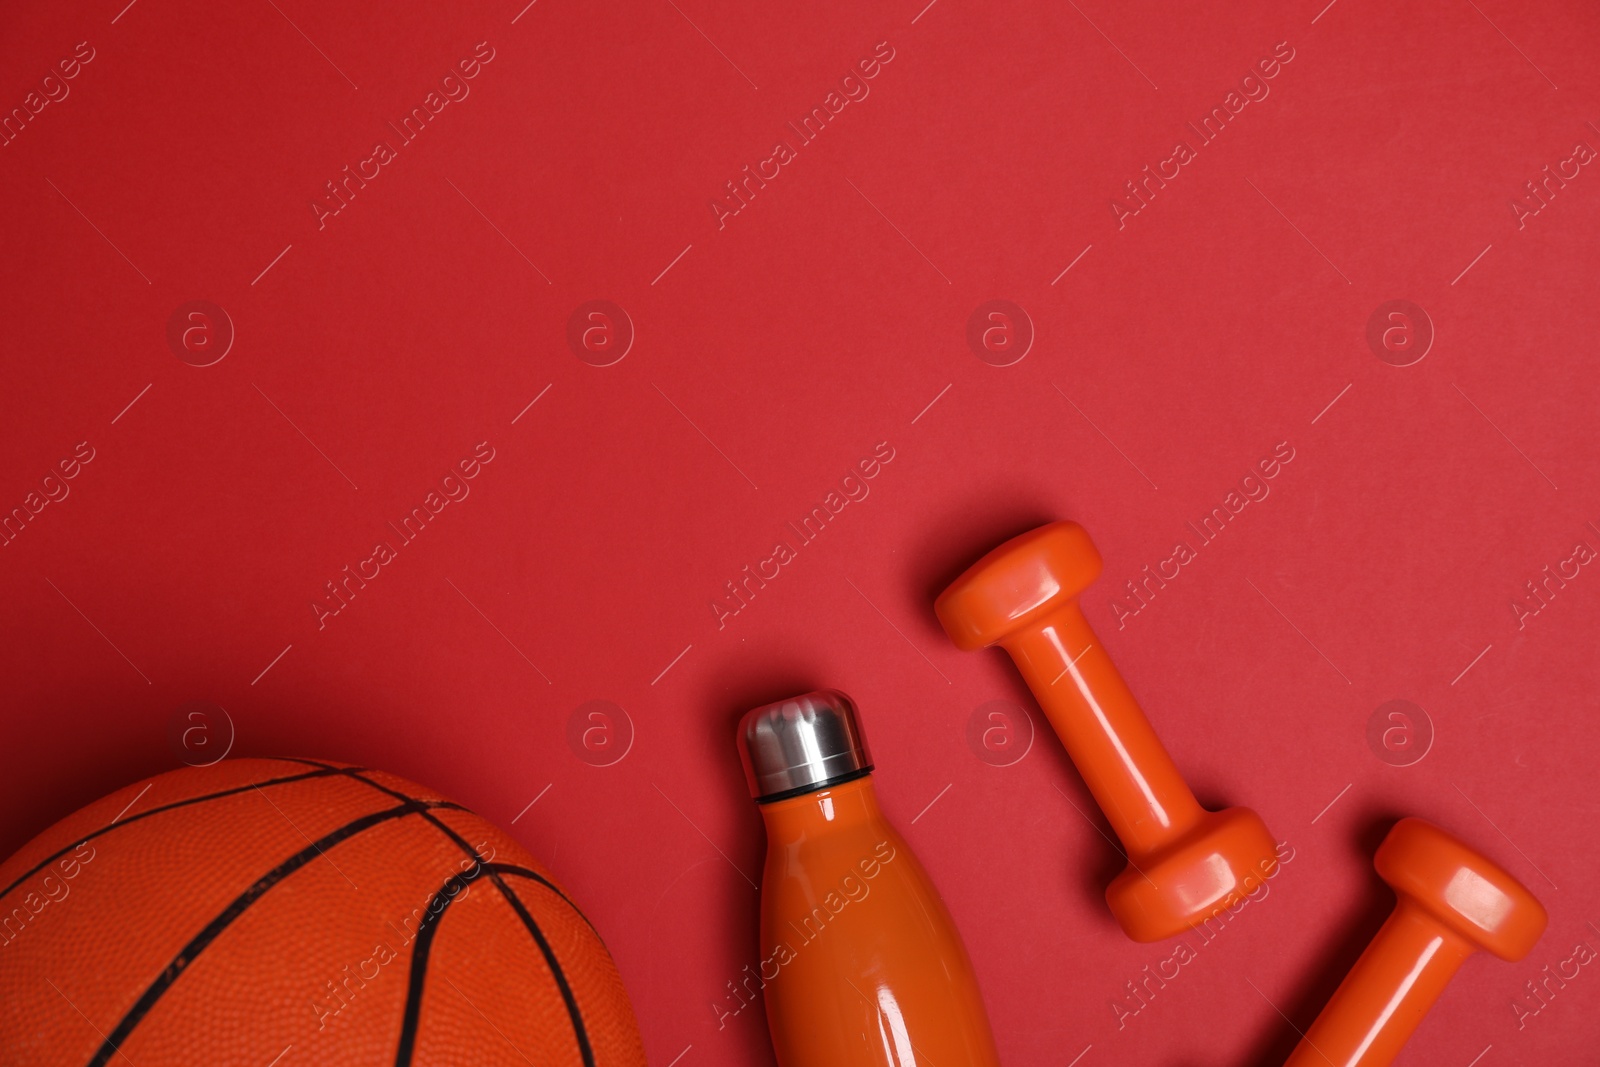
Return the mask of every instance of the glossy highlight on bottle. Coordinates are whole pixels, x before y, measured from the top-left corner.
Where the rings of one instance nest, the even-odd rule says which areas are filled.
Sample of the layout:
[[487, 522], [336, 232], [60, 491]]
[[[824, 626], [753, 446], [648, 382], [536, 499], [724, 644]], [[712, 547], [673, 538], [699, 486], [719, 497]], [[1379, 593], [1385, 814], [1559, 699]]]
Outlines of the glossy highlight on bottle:
[[871, 774], [872, 764], [851, 700], [840, 692], [811, 693], [751, 711], [740, 724], [740, 751], [766, 827], [768, 846], [762, 885], [760, 969], [771, 1036], [780, 1067], [909, 1067], [914, 1064], [999, 1067], [990, 1026], [972, 966], [955, 925], [922, 865], [880, 808]]

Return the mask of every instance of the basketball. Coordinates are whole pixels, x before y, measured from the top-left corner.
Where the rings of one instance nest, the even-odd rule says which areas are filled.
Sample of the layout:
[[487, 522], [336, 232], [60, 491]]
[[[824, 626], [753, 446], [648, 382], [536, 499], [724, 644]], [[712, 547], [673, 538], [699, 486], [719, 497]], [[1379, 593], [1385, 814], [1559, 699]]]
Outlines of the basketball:
[[431, 791], [384, 772], [309, 760], [240, 759], [166, 773], [112, 794], [55, 824], [0, 866], [0, 1062], [39, 1067], [202, 1064], [286, 1067], [333, 1064], [641, 1067], [646, 1063], [639, 1031], [616, 967], [599, 936], [551, 875], [505, 832]]

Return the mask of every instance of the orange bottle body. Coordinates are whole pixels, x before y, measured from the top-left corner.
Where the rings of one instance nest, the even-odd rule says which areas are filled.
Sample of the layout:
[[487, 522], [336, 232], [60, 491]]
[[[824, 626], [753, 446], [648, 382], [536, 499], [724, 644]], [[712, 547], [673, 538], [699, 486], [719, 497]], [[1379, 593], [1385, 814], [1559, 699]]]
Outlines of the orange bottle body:
[[801, 795], [759, 805], [769, 834], [761, 906], [761, 970], [770, 1033], [780, 1067], [910, 1067], [921, 1064], [999, 1067], [991, 1030], [971, 963], [953, 921], [923, 867], [880, 809], [870, 775]]

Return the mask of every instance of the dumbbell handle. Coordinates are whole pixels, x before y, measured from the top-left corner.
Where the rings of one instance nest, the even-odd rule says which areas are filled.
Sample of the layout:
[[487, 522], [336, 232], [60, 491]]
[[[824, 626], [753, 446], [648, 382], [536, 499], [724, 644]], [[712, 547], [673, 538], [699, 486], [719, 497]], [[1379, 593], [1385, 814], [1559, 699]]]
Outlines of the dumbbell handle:
[[1391, 1063], [1474, 947], [1411, 901], [1403, 897], [1292, 1054], [1284, 1067], [1384, 1067]]
[[1198, 823], [1204, 813], [1074, 599], [1002, 641], [1121, 841], [1131, 854], [1149, 854]]

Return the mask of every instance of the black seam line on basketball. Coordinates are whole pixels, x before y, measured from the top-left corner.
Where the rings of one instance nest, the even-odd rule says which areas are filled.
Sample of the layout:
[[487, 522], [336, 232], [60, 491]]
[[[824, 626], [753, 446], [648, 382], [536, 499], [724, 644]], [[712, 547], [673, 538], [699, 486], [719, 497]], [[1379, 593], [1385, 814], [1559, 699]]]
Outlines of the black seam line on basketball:
[[569, 905], [573, 910], [590, 928], [598, 942], [608, 955], [610, 951], [598, 929], [583, 911], [555, 885], [537, 873], [528, 869], [504, 864], [491, 864], [497, 873], [510, 874], [530, 878], [547, 887]]
[[549, 889], [564, 901], [582, 918], [595, 934], [598, 939], [600, 936], [598, 930], [583, 912], [560, 888], [538, 873], [529, 869], [506, 864], [489, 864], [488, 866], [498, 873], [515, 875], [528, 878], [537, 882]]
[[[492, 866], [476, 849], [452, 827], [430, 813], [424, 813], [424, 818], [452, 840], [477, 863]], [[581, 915], [581, 909], [560, 889], [542, 877], [530, 872], [528, 873], [545, 884], [567, 904]], [[466, 814], [475, 814], [468, 810]]]
[[[393, 789], [360, 774], [353, 774], [352, 777], [396, 799], [411, 800], [419, 799]], [[460, 804], [450, 804], [449, 807], [475, 814]], [[356, 768], [356, 770], [365, 770], [365, 768]]]
[[[467, 855], [480, 865], [485, 863], [485, 859], [474, 846], [447, 824], [430, 813], [424, 813], [424, 818], [452, 840]], [[561, 889], [538, 874], [524, 868], [505, 867], [507, 873], [521, 873], [540, 882], [557, 894], [566, 903], [576, 911], [593, 930], [593, 925], [578, 907]], [[408, 795], [391, 789], [360, 774], [355, 773], [352, 777], [396, 798], [412, 800]], [[470, 809], [454, 804], [441, 804], [441, 808], [464, 811], [468, 814], [477, 814]]]
[[[480, 866], [485, 864], [485, 859], [474, 846], [447, 824], [429, 812], [425, 812], [422, 817], [437, 828]], [[559, 896], [594, 929], [593, 925], [572, 900], [559, 888], [534, 872], [521, 868], [506, 867], [507, 871], [525, 874], [545, 885]], [[392, 789], [360, 774], [351, 774], [354, 778], [397, 799], [416, 800], [408, 795]], [[477, 814], [459, 804], [445, 803], [437, 807], [452, 810], [460, 810], [470, 814]]]
[[[475, 864], [480, 866], [485, 863], [485, 858], [469, 842], [431, 813], [424, 813], [424, 818], [449, 839], [466, 855], [472, 858]], [[360, 774], [356, 774], [352, 777], [392, 797], [405, 800], [416, 800], [407, 794], [394, 790]], [[441, 803], [438, 807], [453, 810], [458, 810], [475, 815], [470, 809], [456, 803]], [[576, 905], [563, 895], [563, 899], [576, 910]]]
[[[424, 813], [423, 817], [456, 843], [459, 847], [479, 864], [485, 864], [485, 858], [467, 840], [463, 838], [449, 825], [430, 813]], [[557, 886], [531, 871], [526, 873], [545, 885], [559, 896], [570, 907], [576, 912], [599, 938], [599, 933], [582, 909]], [[476, 814], [469, 809], [461, 808], [468, 814]], [[525, 869], [515, 868], [520, 871]]]
[[[426, 801], [383, 785], [365, 776], [368, 768], [354, 766], [339, 769], [339, 773], [346, 775], [387, 795], [402, 802], [425, 803], [431, 808], [466, 811], [471, 814], [469, 809], [453, 801], [435, 800]], [[310, 763], [315, 761], [300, 761]]]
[[[485, 863], [485, 859], [470, 842], [463, 838], [452, 828], [430, 813], [424, 813], [424, 818], [448, 837], [468, 856], [480, 865]], [[528, 875], [543, 883], [560, 897], [594, 929], [593, 924], [564, 892], [541, 876], [529, 871]], [[394, 797], [408, 800], [416, 799], [355, 773], [352, 777]], [[468, 814], [477, 814], [464, 806], [453, 804], [440, 804], [441, 808], [464, 811]]]
[[[485, 858], [465, 839], [450, 826], [430, 813], [424, 813], [423, 818], [432, 824], [454, 842], [479, 865], [486, 864]], [[555, 893], [585, 921], [599, 938], [599, 933], [582, 909], [558, 887], [541, 876], [531, 871], [525, 872], [546, 886]], [[469, 810], [462, 808], [468, 814], [476, 814]], [[524, 868], [514, 868], [523, 872]], [[498, 865], [488, 864], [491, 868]]]
[[344, 825], [315, 841], [263, 875], [233, 901], [184, 946], [127, 1012], [90, 1061], [88, 1067], [103, 1067], [125, 1042], [138, 1024], [182, 974], [219, 935], [262, 896], [284, 879], [315, 858], [351, 838], [387, 821], [424, 811], [428, 802], [409, 802], [393, 808], [369, 814]]
[[531, 877], [548, 886], [548, 882], [535, 872], [511, 865], [482, 863], [481, 859], [468, 871], [451, 875], [431, 897], [413, 940], [406, 1001], [395, 1059], [395, 1067], [409, 1067], [414, 1056], [427, 971], [431, 956], [431, 947], [445, 912], [463, 888], [487, 874], [532, 935], [563, 997], [573, 1028], [574, 1038], [586, 1067], [594, 1067], [595, 1062], [582, 1016], [560, 964], [538, 925], [517, 896], [499, 877], [501, 873], [514, 873]]
[[395, 1067], [409, 1067], [413, 1057], [427, 969], [429, 963], [432, 943], [445, 911], [454, 900], [459, 890], [489, 872], [481, 863], [469, 871], [450, 875], [430, 898], [413, 939], [406, 1000], [402, 1020], [402, 1027], [396, 1049]]
[[[491, 869], [491, 879], [519, 916], [538, 946], [562, 993], [585, 1067], [596, 1067], [583, 1018], [562, 969], [542, 932], [513, 890]], [[426, 948], [421, 949], [422, 961], [418, 970], [418, 949], [413, 950], [413, 985], [408, 990], [407, 1013], [396, 1055], [397, 1067], [409, 1065], [413, 1052], [417, 1020], [420, 1016], [421, 986], [426, 969]], [[474, 872], [480, 872], [490, 867], [475, 847], [430, 812], [422, 812], [424, 819], [431, 823], [475, 861]], [[587, 917], [565, 894], [542, 878], [537, 878], [558, 894], [599, 935]], [[354, 778], [394, 797], [406, 796], [356, 773]], [[448, 805], [456, 809], [474, 813], [458, 805]]]
[[245, 792], [254, 788], [270, 786], [316, 778], [351, 774], [364, 768], [329, 768], [320, 770], [282, 777], [174, 802], [136, 814], [124, 820], [104, 826], [51, 855], [29, 870], [0, 892], [1, 899], [47, 865], [90, 840], [95, 839], [110, 831], [167, 811]]
[[539, 927], [514, 890], [507, 886], [499, 873], [491, 870], [490, 877], [517, 913], [536, 942], [560, 990], [570, 1018], [584, 1067], [595, 1067], [596, 1063], [582, 1014], [570, 985], [553, 950]]

